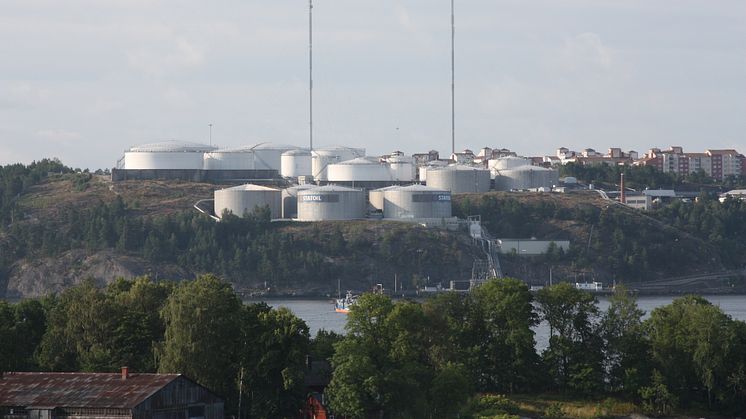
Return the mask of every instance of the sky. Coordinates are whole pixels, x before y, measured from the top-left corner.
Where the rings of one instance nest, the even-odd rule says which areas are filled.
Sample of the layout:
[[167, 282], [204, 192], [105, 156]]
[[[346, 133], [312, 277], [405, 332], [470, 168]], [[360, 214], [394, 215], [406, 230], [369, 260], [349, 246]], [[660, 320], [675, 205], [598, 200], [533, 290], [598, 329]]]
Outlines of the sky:
[[[0, 0], [0, 164], [26, 163], [46, 157], [58, 157], [68, 166], [93, 169], [113, 167], [129, 146], [168, 139], [208, 143], [211, 123], [213, 144], [231, 148], [265, 141], [308, 146], [308, 2], [304, 0]], [[684, 146], [685, 151], [702, 151], [706, 148], [735, 148], [746, 153], [746, 0], [456, 0], [456, 148], [504, 147], [529, 156], [553, 154], [560, 145], [573, 149], [618, 147], [643, 152], [652, 147]], [[451, 150], [450, 2], [446, 0], [314, 0], [314, 146], [343, 144], [367, 148], [369, 156], [400, 150], [408, 154], [436, 149], [446, 156]]]

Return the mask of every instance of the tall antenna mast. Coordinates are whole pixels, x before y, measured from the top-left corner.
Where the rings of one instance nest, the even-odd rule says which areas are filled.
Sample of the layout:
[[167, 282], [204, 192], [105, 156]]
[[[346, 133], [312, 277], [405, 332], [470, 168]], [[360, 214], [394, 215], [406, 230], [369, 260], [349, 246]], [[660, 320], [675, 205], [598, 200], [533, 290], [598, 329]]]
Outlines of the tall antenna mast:
[[451, 0], [451, 83], [451, 97], [452, 140], [452, 153], [455, 153], [455, 21], [454, 4], [454, 0]]
[[312, 4], [312, 0], [309, 0], [309, 136], [310, 150], [313, 151], [313, 80], [312, 82], [313, 74], [313, 56], [312, 52], [313, 34]]

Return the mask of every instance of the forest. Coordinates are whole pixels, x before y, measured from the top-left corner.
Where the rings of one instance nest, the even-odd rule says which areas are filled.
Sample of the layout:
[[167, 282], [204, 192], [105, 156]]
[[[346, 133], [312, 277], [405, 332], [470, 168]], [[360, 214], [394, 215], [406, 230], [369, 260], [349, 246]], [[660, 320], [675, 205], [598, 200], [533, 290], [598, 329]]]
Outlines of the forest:
[[[243, 304], [228, 283], [211, 274], [187, 281], [118, 280], [102, 290], [87, 282], [56, 295], [11, 304], [0, 301], [0, 371], [116, 371], [125, 364], [136, 372], [181, 372], [218, 393], [226, 399], [226, 412], [236, 414], [241, 397], [241, 416], [262, 418], [297, 417], [308, 391], [304, 384], [310, 360], [329, 361], [325, 399], [333, 412], [350, 418], [515, 417], [520, 414], [519, 395], [551, 394], [597, 403], [599, 416], [610, 415], [615, 404], [628, 403], [635, 411], [653, 415], [670, 415], [679, 412], [716, 412], [727, 415], [746, 410], [746, 323], [732, 319], [702, 297], [685, 296], [652, 311], [646, 319], [630, 294], [620, 287], [611, 299], [607, 311], [601, 311], [594, 296], [563, 283], [531, 293], [523, 282], [508, 278], [491, 280], [469, 294], [445, 293], [424, 301], [394, 300], [382, 294], [364, 294], [350, 312], [344, 336], [323, 330], [311, 338], [307, 325], [287, 309], [273, 309], [263, 303]], [[539, 322], [547, 322], [551, 331], [548, 348], [537, 352], [533, 328]], [[537, 416], [561, 417], [570, 416], [561, 406], [551, 405]]]

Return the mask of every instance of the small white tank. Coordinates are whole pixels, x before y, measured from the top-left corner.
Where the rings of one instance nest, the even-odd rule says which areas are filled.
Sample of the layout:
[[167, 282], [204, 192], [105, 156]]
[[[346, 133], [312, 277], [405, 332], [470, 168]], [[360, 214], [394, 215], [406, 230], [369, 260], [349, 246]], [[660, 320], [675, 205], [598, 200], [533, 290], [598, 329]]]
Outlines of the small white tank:
[[263, 186], [250, 184], [246, 184], [238, 186], [214, 191], [214, 209], [217, 216], [222, 218], [224, 211], [230, 212], [237, 216], [241, 217], [245, 214], [253, 212], [258, 207], [269, 206], [272, 220], [281, 217], [281, 190]]
[[297, 218], [298, 210], [298, 194], [300, 191], [318, 188], [318, 186], [311, 184], [305, 184], [301, 185], [297, 185], [287, 188], [282, 191], [282, 218], [287, 219], [292, 219]]
[[391, 181], [391, 174], [387, 164], [363, 157], [353, 159], [339, 163], [331, 164], [327, 166], [327, 180], [331, 182]]
[[387, 159], [389, 166], [391, 180], [401, 182], [412, 182], [415, 177], [415, 167], [413, 163], [413, 159], [411, 157], [403, 156], [392, 156]]
[[340, 146], [334, 146], [330, 147], [314, 149], [312, 152], [312, 175], [316, 180], [323, 181], [328, 181], [327, 172], [328, 165], [342, 162], [365, 156], [365, 149]]
[[368, 193], [368, 199], [371, 207], [375, 210], [383, 211], [384, 207], [384, 195], [386, 191], [392, 189], [400, 187], [398, 186], [389, 186], [387, 187], [371, 190]]
[[291, 150], [284, 152], [281, 156], [281, 175], [284, 177], [296, 178], [300, 176], [308, 176], [312, 175], [312, 162], [311, 151], [304, 149], [297, 149], [295, 150]]

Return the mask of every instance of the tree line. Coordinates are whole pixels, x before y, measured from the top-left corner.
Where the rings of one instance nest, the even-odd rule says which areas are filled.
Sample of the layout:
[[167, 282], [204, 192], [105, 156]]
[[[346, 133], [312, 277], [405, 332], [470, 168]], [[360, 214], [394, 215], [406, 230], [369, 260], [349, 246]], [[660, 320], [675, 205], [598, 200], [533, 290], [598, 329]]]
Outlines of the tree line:
[[[306, 323], [286, 309], [272, 309], [263, 303], [243, 305], [229, 284], [210, 274], [189, 282], [154, 282], [147, 278], [115, 281], [102, 290], [89, 281], [57, 295], [13, 304], [0, 303], [0, 370], [116, 371], [124, 364], [139, 372], [182, 372], [226, 398], [227, 411], [237, 415], [240, 398], [242, 417], [296, 417], [307, 394], [303, 381], [309, 372], [307, 359], [327, 360], [332, 364], [325, 396], [333, 412], [353, 418], [480, 417], [486, 413], [516, 415], [515, 407], [498, 395], [549, 393], [596, 400], [612, 396], [634, 401], [647, 413], [664, 416], [683, 408], [732, 414], [746, 410], [746, 323], [734, 320], [702, 297], [684, 297], [652, 311], [647, 319], [629, 294], [620, 288], [611, 298], [608, 310], [601, 311], [594, 296], [564, 283], [545, 288], [534, 295], [523, 282], [510, 278], [490, 280], [469, 294], [444, 293], [420, 303], [408, 300], [394, 301], [381, 294], [363, 294], [349, 314], [345, 336], [322, 330], [312, 339]], [[549, 345], [537, 352], [534, 328], [541, 321], [550, 328]]]
[[663, 172], [651, 166], [608, 165], [604, 164], [598, 165], [587, 165], [575, 163], [570, 163], [560, 166], [560, 175], [575, 177], [581, 182], [612, 187], [620, 184], [621, 174], [625, 174], [625, 187], [641, 190], [646, 188], [655, 189], [675, 189], [684, 188], [689, 190], [703, 188], [713, 190], [718, 188], [728, 190], [746, 187], [746, 176], [742, 175], [725, 177], [721, 182], [709, 176], [702, 169], [686, 175], [679, 175], [669, 172]]

